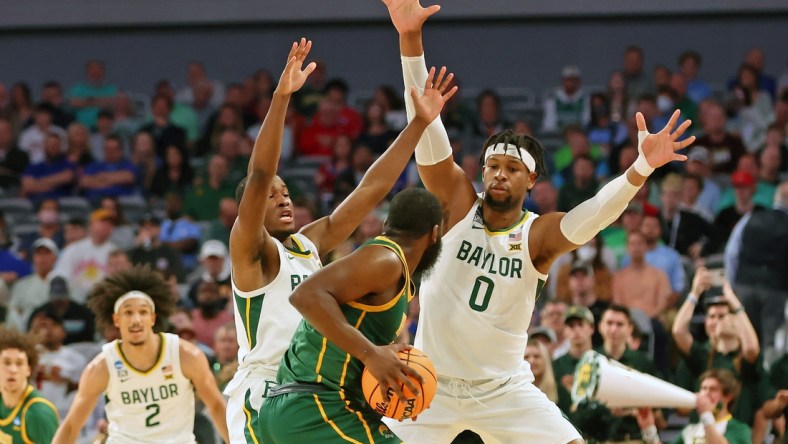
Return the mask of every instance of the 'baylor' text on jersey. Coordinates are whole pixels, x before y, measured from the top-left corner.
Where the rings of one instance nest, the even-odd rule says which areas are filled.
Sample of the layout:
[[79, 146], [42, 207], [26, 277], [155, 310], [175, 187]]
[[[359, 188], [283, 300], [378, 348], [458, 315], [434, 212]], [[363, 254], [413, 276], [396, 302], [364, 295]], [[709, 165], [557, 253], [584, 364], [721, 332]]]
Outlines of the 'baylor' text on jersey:
[[522, 357], [528, 340], [527, 332], [536, 299], [547, 277], [535, 269], [530, 259], [528, 245], [529, 230], [537, 215], [527, 211], [518, 222], [505, 230], [491, 231], [484, 225], [481, 213], [481, 199], [479, 199], [464, 218], [443, 236], [442, 252], [432, 273], [423, 281], [419, 291], [421, 309], [415, 345], [430, 357], [440, 375], [472, 380], [506, 377], [522, 371], [531, 372]]
[[153, 443], [182, 444], [195, 442], [193, 431], [195, 410], [194, 387], [181, 371], [179, 344], [180, 339], [177, 335], [162, 333], [160, 352], [155, 365], [145, 373], [136, 369], [125, 359], [118, 340], [105, 344], [102, 349], [109, 372], [109, 381], [106, 393], [106, 413], [109, 424], [107, 444]]

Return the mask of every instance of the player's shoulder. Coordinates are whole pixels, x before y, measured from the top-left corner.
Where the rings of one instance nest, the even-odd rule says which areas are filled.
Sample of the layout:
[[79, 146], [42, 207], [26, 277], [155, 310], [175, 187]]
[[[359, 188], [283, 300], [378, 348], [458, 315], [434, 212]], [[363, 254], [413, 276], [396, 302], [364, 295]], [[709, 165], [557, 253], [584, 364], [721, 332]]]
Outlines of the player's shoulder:
[[40, 395], [38, 392], [34, 391], [26, 401], [23, 407], [23, 415], [26, 422], [35, 421], [44, 418], [52, 418], [50, 417], [58, 418], [57, 408], [48, 400]]

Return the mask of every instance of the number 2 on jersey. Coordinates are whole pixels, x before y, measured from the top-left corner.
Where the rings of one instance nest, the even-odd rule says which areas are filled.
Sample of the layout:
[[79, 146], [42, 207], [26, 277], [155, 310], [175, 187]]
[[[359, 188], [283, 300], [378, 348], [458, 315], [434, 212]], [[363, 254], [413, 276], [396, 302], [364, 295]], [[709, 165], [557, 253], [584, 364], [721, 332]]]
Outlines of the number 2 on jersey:
[[157, 426], [161, 423], [156, 419], [160, 412], [160, 406], [155, 403], [154, 404], [150, 404], [146, 406], [146, 411], [152, 411], [152, 413], [147, 416], [145, 423], [146, 427], [152, 427]]
[[[494, 286], [494, 282], [486, 276], [479, 276], [475, 281], [471, 296], [469, 301], [469, 305], [474, 311], [482, 312], [486, 310], [489, 304], [490, 298], [491, 298]], [[484, 293], [479, 302], [482, 286], [484, 286]]]

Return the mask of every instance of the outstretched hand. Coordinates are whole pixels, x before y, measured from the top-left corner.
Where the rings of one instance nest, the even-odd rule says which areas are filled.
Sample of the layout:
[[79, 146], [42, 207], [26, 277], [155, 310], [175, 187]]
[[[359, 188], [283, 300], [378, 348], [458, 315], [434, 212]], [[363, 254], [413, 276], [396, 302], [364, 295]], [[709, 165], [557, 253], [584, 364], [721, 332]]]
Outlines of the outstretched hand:
[[280, 78], [276, 91], [281, 94], [291, 94], [299, 90], [303, 85], [310, 74], [316, 69], [316, 62], [310, 62], [302, 71], [302, 65], [312, 46], [312, 41], [301, 38], [300, 42], [294, 42], [289, 53], [286, 66]]
[[420, 5], [419, 0], [382, 0], [388, 9], [391, 20], [399, 34], [420, 31], [425, 21], [432, 15], [440, 10], [440, 5], [433, 5], [425, 8]]
[[453, 86], [447, 91], [453, 79], [453, 73], [446, 74], [446, 67], [442, 67], [436, 76], [435, 67], [431, 67], [424, 88], [423, 94], [419, 95], [415, 87], [410, 87], [410, 93], [414, 104], [416, 117], [423, 119], [429, 124], [439, 115], [445, 104], [458, 90], [458, 86]]
[[[695, 137], [691, 136], [681, 142], [677, 141], [684, 133], [691, 124], [691, 120], [686, 120], [673, 131], [680, 115], [680, 111], [676, 110], [665, 127], [656, 134], [648, 134], [643, 141], [641, 145], [642, 153], [651, 167], [658, 168], [672, 161], [685, 161], [687, 157], [675, 152], [690, 145], [695, 141]], [[639, 132], [648, 131], [643, 113], [637, 112], [636, 117], [637, 126]]]
[[390, 390], [403, 401], [407, 399], [400, 387], [400, 383], [404, 383], [410, 392], [417, 395], [419, 391], [411, 378], [416, 378], [422, 383], [424, 382], [423, 377], [414, 369], [408, 366], [401, 360], [397, 354], [400, 351], [410, 348], [409, 344], [394, 344], [376, 347], [374, 352], [364, 362], [367, 369], [375, 378], [379, 384], [379, 389], [384, 399], [389, 399]]

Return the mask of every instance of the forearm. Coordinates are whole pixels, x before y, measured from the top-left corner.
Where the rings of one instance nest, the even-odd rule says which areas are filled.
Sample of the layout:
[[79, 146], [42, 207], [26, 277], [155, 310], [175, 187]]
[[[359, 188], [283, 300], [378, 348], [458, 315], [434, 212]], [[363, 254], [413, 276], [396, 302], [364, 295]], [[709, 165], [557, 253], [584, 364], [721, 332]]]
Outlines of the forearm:
[[566, 239], [576, 245], [583, 245], [592, 239], [603, 229], [618, 219], [645, 181], [645, 177], [637, 174], [631, 166], [625, 174], [614, 179], [597, 192], [595, 196], [577, 206], [565, 214], [560, 223], [560, 229]]
[[698, 299], [700, 295], [693, 295], [691, 292], [680, 307], [676, 315], [672, 328], [672, 333], [675, 339], [678, 341], [679, 337], [686, 338], [688, 335], [691, 340], [691, 334], [689, 328], [692, 316], [694, 312]]
[[66, 184], [70, 182], [74, 179], [74, 174], [72, 170], [67, 170], [50, 176], [46, 177], [41, 180], [42, 184], [50, 188], [57, 187]]
[[230, 443], [229, 434], [226, 419], [226, 405], [223, 398], [219, 398], [208, 407], [208, 410], [215, 427], [217, 431], [225, 443]]
[[[742, 353], [745, 359], [749, 362], [754, 363], [757, 359], [760, 353], [760, 348], [757, 334], [746, 313], [743, 310], [733, 315], [736, 328], [739, 332], [739, 336], [741, 343]], [[734, 309], [742, 307], [740, 301], [738, 307], [733, 307]]]
[[126, 185], [131, 184], [135, 181], [135, 177], [133, 173], [129, 171], [117, 171], [119, 172], [107, 173], [104, 176], [105, 182], [107, 186], [116, 185]]
[[705, 436], [706, 440], [706, 444], [729, 444], [729, 441], [722, 435], [717, 431], [716, 426], [712, 424], [713, 425], [704, 425]]
[[251, 175], [253, 171], [260, 171], [269, 176], [275, 175], [278, 165], [281, 152], [281, 143], [287, 108], [290, 98], [290, 94], [282, 94], [275, 90], [273, 95], [270, 107], [255, 141], [248, 167], [248, 174]]
[[79, 429], [78, 427], [74, 427], [70, 422], [66, 421], [66, 422], [61, 423], [52, 441], [52, 444], [68, 444], [75, 443], [78, 437]]
[[400, 52], [402, 56], [409, 57], [418, 57], [424, 53], [421, 30], [417, 31], [404, 33], [399, 35]]
[[766, 419], [773, 419], [781, 416], [786, 405], [780, 402], [776, 397], [765, 402], [760, 409], [760, 411]]
[[406, 127], [388, 149], [378, 158], [364, 175], [358, 187], [369, 191], [369, 199], [377, 202], [388, 194], [396, 181], [404, 170], [413, 154], [416, 146], [429, 123], [421, 118], [417, 117], [408, 123]]
[[301, 313], [305, 320], [330, 341], [352, 356], [363, 361], [374, 348], [374, 344], [348, 322], [342, 312], [336, 299], [326, 291], [317, 289], [311, 292], [298, 291], [291, 296], [290, 301], [295, 308]]

